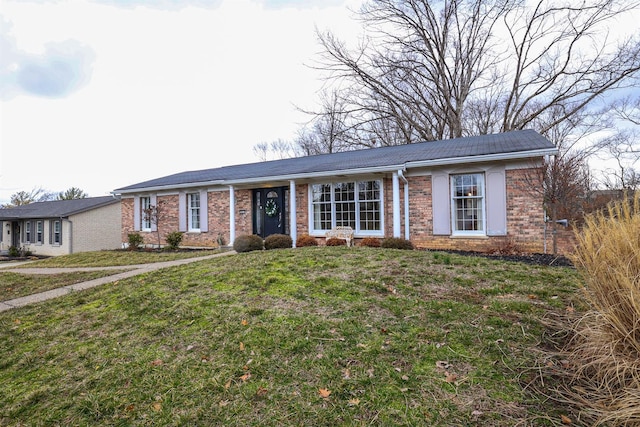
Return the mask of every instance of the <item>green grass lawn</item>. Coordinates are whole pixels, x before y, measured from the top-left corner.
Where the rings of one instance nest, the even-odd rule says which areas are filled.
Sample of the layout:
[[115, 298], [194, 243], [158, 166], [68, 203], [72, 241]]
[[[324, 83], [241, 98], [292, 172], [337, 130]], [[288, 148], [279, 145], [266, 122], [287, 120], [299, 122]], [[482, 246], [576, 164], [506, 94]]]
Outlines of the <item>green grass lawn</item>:
[[116, 269], [118, 270], [61, 273], [48, 275], [31, 275], [12, 272], [4, 272], [0, 269], [0, 301], [4, 301], [45, 291], [65, 286], [95, 279], [116, 274], [122, 272], [127, 271], [127, 269]]
[[494, 426], [560, 425], [561, 415], [570, 415], [569, 409], [552, 405], [546, 396], [535, 394], [529, 383], [539, 376], [547, 331], [545, 319], [580, 309], [576, 291], [580, 284], [576, 272], [571, 268], [545, 267], [425, 251], [332, 247], [266, 251], [239, 254], [156, 271], [32, 306], [0, 313], [0, 425], [16, 426], [171, 425], [206, 426], [432, 425], [455, 426], [465, 425]]
[[160, 251], [162, 252], [140, 250], [140, 251], [115, 250], [111, 251], [107, 251], [85, 252], [48, 258], [28, 263], [16, 268], [49, 267], [89, 267], [122, 266], [159, 262], [190, 258], [215, 254], [220, 252], [220, 250], [197, 250], [177, 252], [169, 251]]

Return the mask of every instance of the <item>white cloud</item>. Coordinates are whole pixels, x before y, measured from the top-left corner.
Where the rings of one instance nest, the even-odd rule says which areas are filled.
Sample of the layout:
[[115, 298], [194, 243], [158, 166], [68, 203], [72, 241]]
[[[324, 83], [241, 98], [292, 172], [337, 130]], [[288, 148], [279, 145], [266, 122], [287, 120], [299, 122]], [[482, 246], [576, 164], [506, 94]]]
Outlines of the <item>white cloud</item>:
[[[295, 109], [295, 105], [308, 106], [316, 100], [321, 82], [308, 65], [319, 51], [314, 28], [332, 28], [342, 34], [355, 27], [345, 3], [312, 1], [293, 8], [291, 1], [236, 0], [216, 1], [216, 7], [200, 7], [193, 1], [171, 2], [185, 7], [114, 7], [113, 2], [92, 1], [30, 2], [4, 0], [3, 13], [13, 26], [0, 33], [2, 91], [11, 87], [13, 96], [2, 98], [2, 138], [0, 145], [0, 204], [6, 201], [13, 192], [39, 187], [59, 192], [75, 185], [93, 196], [108, 194], [113, 189], [176, 172], [257, 161], [251, 150], [256, 143], [292, 138], [306, 116]], [[30, 69], [31, 79], [18, 80], [17, 69]], [[348, 0], [352, 5], [360, 0]]]

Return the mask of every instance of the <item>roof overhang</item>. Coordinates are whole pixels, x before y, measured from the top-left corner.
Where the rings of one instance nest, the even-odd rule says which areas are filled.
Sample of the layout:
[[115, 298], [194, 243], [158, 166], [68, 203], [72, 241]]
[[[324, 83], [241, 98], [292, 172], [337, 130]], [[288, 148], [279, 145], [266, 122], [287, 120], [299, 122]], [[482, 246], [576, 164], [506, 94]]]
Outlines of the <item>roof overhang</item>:
[[553, 148], [473, 156], [447, 158], [419, 161], [410, 161], [403, 163], [373, 167], [329, 170], [325, 171], [254, 177], [241, 179], [202, 181], [170, 185], [144, 187], [122, 190], [115, 190], [110, 194], [117, 195], [131, 195], [143, 193], [204, 187], [225, 186], [245, 186], [255, 184], [262, 184], [267, 182], [282, 181], [308, 180], [342, 175], [347, 176], [371, 174], [387, 173], [414, 168], [432, 168], [457, 164], [462, 164], [495, 162], [536, 158], [558, 154], [558, 148]]

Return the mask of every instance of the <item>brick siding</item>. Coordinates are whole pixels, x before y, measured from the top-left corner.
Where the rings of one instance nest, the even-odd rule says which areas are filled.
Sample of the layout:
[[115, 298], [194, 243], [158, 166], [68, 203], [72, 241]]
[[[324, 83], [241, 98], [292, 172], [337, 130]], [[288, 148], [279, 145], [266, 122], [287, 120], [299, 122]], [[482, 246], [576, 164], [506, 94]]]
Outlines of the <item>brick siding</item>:
[[[528, 169], [506, 170], [507, 236], [462, 237], [434, 236], [433, 231], [432, 181], [430, 176], [420, 176], [408, 177], [410, 210], [409, 217], [410, 239], [418, 248], [435, 249], [474, 250], [482, 251], [510, 247], [527, 252], [543, 252], [545, 239], [542, 199], [542, 194], [530, 190], [532, 184], [528, 178]], [[184, 233], [182, 246], [207, 247], [216, 247], [219, 234], [227, 244], [231, 244], [229, 230], [229, 190], [208, 192], [208, 231], [199, 233]], [[252, 214], [252, 192], [249, 188], [235, 191], [236, 208], [235, 217], [236, 236], [253, 233]], [[167, 233], [178, 231], [178, 195], [157, 196], [157, 203], [164, 202], [166, 216], [159, 226], [162, 245]], [[308, 184], [296, 184], [296, 211], [297, 236], [309, 233]], [[392, 180], [388, 177], [383, 180], [383, 190], [384, 232], [387, 237], [393, 236], [393, 197]], [[128, 242], [128, 233], [133, 232], [133, 198], [124, 198], [122, 202], [122, 242]], [[401, 238], [405, 236], [404, 211], [404, 183], [400, 181]], [[146, 244], [153, 245], [157, 244], [157, 236], [155, 232], [140, 232]], [[571, 245], [570, 233], [565, 232], [560, 240], [563, 251]], [[550, 235], [547, 235], [547, 249], [550, 250]], [[319, 243], [324, 243], [324, 239], [320, 238]]]

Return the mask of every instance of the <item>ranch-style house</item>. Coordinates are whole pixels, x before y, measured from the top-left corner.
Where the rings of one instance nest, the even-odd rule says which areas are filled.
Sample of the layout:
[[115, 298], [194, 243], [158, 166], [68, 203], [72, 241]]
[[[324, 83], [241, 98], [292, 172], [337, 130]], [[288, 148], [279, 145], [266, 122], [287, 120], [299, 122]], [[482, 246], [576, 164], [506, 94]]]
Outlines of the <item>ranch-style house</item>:
[[4, 252], [13, 247], [29, 251], [37, 255], [55, 256], [81, 252], [121, 248], [121, 215], [120, 200], [111, 196], [103, 196], [79, 199], [37, 202], [19, 206], [0, 209], [0, 251]]
[[[545, 216], [539, 169], [546, 156], [557, 155], [557, 147], [532, 129], [504, 133], [310, 156], [184, 172], [158, 178], [116, 189], [112, 193], [122, 199], [122, 242], [127, 243], [129, 233], [139, 232], [147, 245], [156, 244], [158, 231], [163, 242], [169, 232], [184, 231], [182, 246], [209, 247], [232, 243], [238, 235], [255, 234], [264, 238], [275, 233], [291, 235], [295, 245], [296, 237], [306, 234], [316, 237], [321, 245], [325, 240], [326, 234], [337, 227], [351, 227], [356, 245], [361, 238], [401, 237], [410, 240], [419, 248], [485, 250], [507, 244], [517, 244], [523, 251], [542, 252], [545, 247]], [[151, 207], [158, 207], [158, 221], [145, 214]]]

